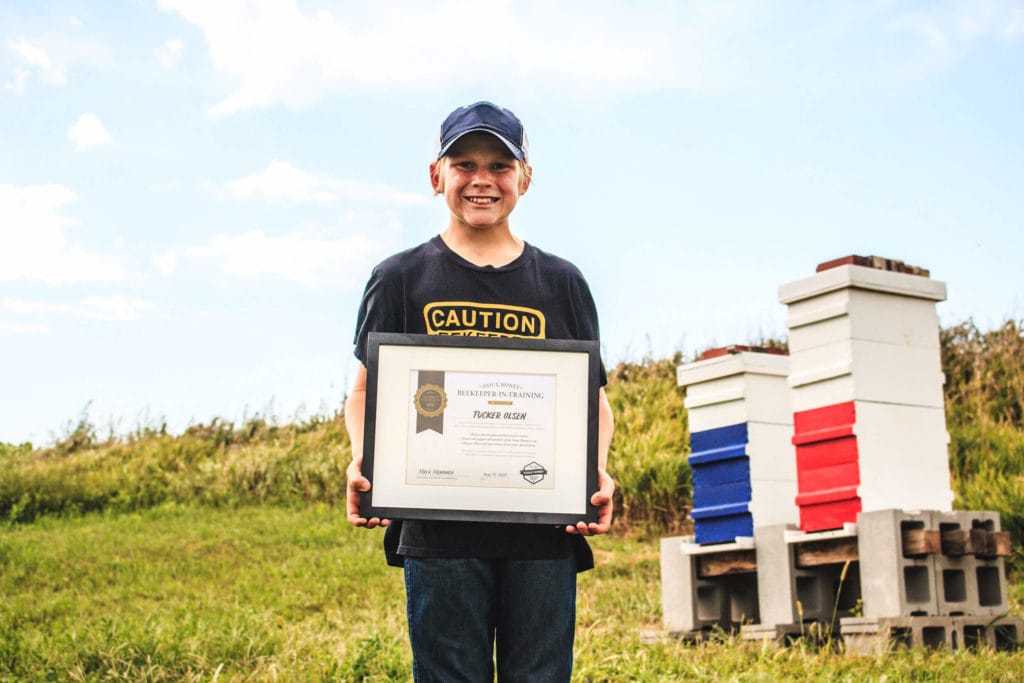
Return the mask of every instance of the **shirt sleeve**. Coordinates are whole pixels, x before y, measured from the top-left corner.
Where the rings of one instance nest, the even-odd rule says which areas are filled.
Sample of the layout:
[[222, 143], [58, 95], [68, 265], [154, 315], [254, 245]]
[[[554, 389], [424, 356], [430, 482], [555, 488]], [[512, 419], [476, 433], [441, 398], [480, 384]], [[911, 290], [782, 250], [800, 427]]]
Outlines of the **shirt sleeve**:
[[369, 332], [404, 332], [404, 306], [402, 294], [402, 284], [400, 278], [395, 276], [392, 269], [385, 268], [383, 264], [374, 268], [366, 285], [358, 312], [354, 342], [355, 346], [354, 355], [365, 365], [367, 361], [367, 340]]
[[[577, 339], [600, 341], [599, 321], [596, 305], [588, 284], [583, 276], [578, 270], [574, 269], [574, 276], [571, 281], [570, 292]], [[602, 359], [600, 366], [600, 385], [604, 387], [607, 383], [607, 373]]]

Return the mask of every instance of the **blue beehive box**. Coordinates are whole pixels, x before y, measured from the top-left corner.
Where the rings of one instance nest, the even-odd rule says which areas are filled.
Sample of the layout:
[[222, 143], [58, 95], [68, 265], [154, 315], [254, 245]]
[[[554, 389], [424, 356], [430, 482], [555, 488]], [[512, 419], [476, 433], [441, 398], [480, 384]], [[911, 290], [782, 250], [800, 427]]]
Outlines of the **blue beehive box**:
[[693, 508], [691, 515], [695, 524], [695, 541], [699, 544], [730, 542], [741, 536], [753, 536], [753, 520], [750, 510], [752, 492], [750, 476], [750, 460], [746, 451], [748, 440], [747, 423], [742, 423], [691, 433], [691, 454], [688, 461], [691, 467], [693, 483]]

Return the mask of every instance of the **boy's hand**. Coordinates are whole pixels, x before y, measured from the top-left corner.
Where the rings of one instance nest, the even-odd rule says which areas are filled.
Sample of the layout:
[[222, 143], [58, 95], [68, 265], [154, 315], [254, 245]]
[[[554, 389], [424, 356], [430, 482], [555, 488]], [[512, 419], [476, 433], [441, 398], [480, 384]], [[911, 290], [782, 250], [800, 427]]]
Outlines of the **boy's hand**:
[[362, 456], [353, 459], [346, 470], [347, 482], [347, 502], [348, 520], [352, 525], [373, 528], [379, 525], [384, 526], [389, 525], [389, 520], [375, 517], [368, 519], [360, 516], [360, 509], [361, 493], [370, 490], [371, 484], [361, 473]]
[[613, 515], [613, 495], [616, 487], [614, 481], [603, 468], [598, 468], [598, 478], [599, 490], [592, 495], [590, 503], [599, 508], [597, 522], [588, 523], [581, 521], [574, 526], [565, 526], [566, 533], [589, 536], [608, 533]]

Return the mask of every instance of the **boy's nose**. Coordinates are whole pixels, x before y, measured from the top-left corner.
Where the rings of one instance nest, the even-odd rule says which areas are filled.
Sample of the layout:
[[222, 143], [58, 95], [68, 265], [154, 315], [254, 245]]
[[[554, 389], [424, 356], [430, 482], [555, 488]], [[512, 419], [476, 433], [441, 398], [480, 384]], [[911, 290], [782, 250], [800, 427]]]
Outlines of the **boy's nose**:
[[472, 182], [475, 184], [492, 183], [492, 177], [489, 169], [483, 168], [478, 168], [472, 177]]

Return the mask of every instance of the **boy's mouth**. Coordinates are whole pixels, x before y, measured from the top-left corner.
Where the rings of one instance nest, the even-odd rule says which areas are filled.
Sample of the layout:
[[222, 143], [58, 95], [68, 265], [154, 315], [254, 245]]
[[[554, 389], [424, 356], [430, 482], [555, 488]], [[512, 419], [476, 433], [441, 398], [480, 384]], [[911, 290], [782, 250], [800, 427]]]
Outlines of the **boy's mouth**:
[[471, 203], [482, 205], [486, 205], [494, 203], [498, 201], [498, 197], [465, 196], [465, 199]]

